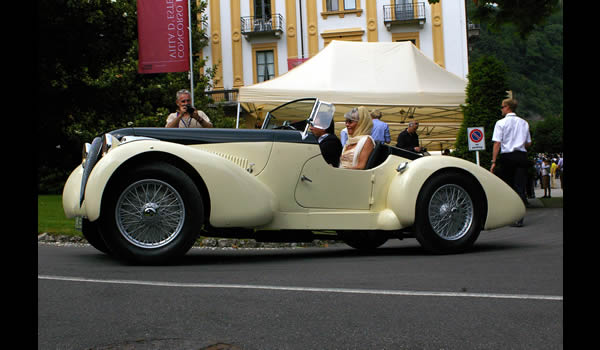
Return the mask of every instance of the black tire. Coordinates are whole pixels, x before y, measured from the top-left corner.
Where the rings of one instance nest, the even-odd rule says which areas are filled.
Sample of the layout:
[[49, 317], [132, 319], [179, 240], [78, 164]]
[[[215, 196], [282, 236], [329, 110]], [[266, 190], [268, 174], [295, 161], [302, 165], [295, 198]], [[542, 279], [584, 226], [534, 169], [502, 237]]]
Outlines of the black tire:
[[415, 236], [423, 248], [430, 252], [440, 254], [447, 254], [463, 252], [471, 247], [479, 236], [486, 211], [485, 206], [485, 199], [480, 187], [472, 178], [456, 172], [435, 175], [427, 181], [419, 193], [416, 205]]
[[103, 199], [100, 226], [103, 239], [110, 251], [117, 257], [131, 262], [145, 264], [163, 264], [182, 256], [192, 247], [203, 223], [203, 202], [200, 194], [193, 181], [181, 170], [167, 163], [144, 164], [127, 174], [110, 186]]
[[88, 242], [92, 246], [103, 253], [110, 254], [110, 250], [109, 250], [101, 236], [98, 226], [98, 221], [92, 222], [86, 219], [82, 219], [82, 233], [84, 237]]
[[373, 230], [350, 231], [342, 231], [338, 233], [339, 237], [348, 245], [353, 248], [364, 251], [373, 250], [377, 248], [386, 243], [388, 239], [387, 235], [379, 231]]

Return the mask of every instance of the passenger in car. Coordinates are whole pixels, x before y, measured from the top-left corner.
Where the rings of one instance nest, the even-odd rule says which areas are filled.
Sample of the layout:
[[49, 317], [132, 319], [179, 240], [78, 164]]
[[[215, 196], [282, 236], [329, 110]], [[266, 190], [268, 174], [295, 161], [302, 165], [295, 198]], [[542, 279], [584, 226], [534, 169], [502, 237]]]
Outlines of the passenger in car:
[[332, 120], [329, 127], [326, 129], [322, 129], [315, 125], [310, 125], [310, 129], [314, 136], [317, 138], [322, 155], [327, 163], [335, 167], [339, 167], [340, 158], [342, 151], [342, 146], [339, 138], [335, 135], [334, 130], [334, 121]]
[[372, 130], [373, 124], [370, 114], [366, 107], [361, 106], [357, 108], [354, 108], [349, 112], [345, 114], [345, 121], [348, 133], [348, 140], [344, 146], [340, 160], [340, 168], [355, 169], [365, 169], [369, 156], [373, 150], [375, 145], [373, 138], [370, 135]]

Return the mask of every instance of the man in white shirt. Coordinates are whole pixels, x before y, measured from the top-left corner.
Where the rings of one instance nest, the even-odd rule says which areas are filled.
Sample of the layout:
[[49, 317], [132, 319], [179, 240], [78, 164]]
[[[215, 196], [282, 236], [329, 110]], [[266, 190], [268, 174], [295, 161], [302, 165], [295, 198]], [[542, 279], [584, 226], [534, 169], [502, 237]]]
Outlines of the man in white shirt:
[[[498, 175], [517, 192], [525, 204], [528, 205], [526, 194], [526, 184], [527, 168], [529, 165], [526, 148], [530, 146], [532, 142], [528, 122], [514, 114], [517, 107], [517, 101], [510, 99], [506, 99], [502, 101], [502, 114], [504, 117], [496, 122], [492, 138], [494, 142], [492, 159], [491, 172], [495, 172], [497, 161], [501, 164], [500, 170]], [[523, 218], [514, 225], [520, 227], [523, 223]]]

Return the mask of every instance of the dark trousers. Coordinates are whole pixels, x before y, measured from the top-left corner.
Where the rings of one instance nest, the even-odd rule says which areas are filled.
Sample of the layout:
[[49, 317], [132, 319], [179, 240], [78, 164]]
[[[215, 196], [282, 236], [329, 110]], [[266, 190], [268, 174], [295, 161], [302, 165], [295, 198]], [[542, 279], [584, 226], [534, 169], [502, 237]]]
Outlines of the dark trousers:
[[498, 176], [505, 182], [512, 187], [521, 198], [524, 204], [528, 204], [526, 192], [527, 178], [527, 169], [529, 165], [526, 152], [515, 151], [510, 153], [501, 153], [499, 159], [500, 170]]

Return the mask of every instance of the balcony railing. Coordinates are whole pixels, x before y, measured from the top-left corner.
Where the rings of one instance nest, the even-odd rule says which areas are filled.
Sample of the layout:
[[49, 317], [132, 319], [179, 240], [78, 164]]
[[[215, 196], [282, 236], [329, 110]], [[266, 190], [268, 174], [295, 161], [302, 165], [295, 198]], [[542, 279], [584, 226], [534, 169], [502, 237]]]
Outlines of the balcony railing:
[[230, 89], [226, 90], [213, 90], [205, 91], [204, 93], [211, 98], [212, 98], [215, 104], [219, 104], [228, 105], [237, 104], [237, 101], [239, 89]]
[[384, 23], [389, 30], [393, 24], [411, 24], [416, 23], [420, 25], [424, 24], [426, 19], [425, 12], [425, 2], [415, 2], [415, 3], [388, 5], [383, 5], [384, 15]]
[[241, 32], [247, 39], [255, 35], [272, 35], [279, 38], [283, 32], [284, 26], [284, 20], [282, 14], [276, 14], [270, 18], [262, 18], [251, 16], [241, 17]]

